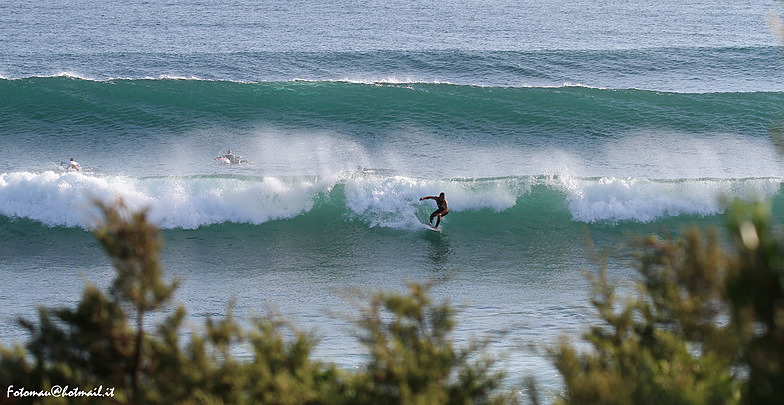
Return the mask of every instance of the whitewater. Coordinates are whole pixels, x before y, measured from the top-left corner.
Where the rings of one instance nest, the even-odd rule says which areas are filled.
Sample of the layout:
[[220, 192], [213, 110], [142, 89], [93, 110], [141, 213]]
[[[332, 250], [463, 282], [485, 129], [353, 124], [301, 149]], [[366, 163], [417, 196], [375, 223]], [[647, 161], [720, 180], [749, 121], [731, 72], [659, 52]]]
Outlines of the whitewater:
[[[564, 335], [576, 341], [594, 319], [584, 272], [597, 270], [585, 238], [609, 257], [609, 274], [623, 284], [636, 279], [629, 241], [646, 234], [671, 235], [690, 225], [721, 226], [730, 200], [770, 202], [776, 219], [783, 219], [784, 56], [767, 23], [782, 7], [774, 1], [751, 4], [710, 2], [606, 3], [593, 1], [517, 2], [365, 2], [361, 7], [348, 1], [317, 5], [299, 1], [151, 2], [55, 2], [43, 6], [14, 0], [0, 4], [0, 280], [0, 343], [26, 340], [16, 317], [35, 318], [37, 305], [74, 305], [87, 279], [105, 287], [112, 278], [112, 266], [88, 231], [100, 220], [94, 203], [122, 201], [132, 209], [145, 209], [164, 237], [163, 262], [168, 276], [184, 279], [175, 297], [189, 310], [189, 321], [197, 328], [206, 316], [224, 317], [229, 301], [242, 322], [272, 306], [302, 328], [315, 330], [321, 338], [315, 356], [351, 370], [367, 359], [340, 313], [353, 313], [345, 294], [353, 289], [404, 291], [408, 281], [433, 283], [432, 295], [458, 306], [457, 343], [487, 337], [509, 375], [508, 386], [519, 391], [523, 377], [534, 376], [549, 399], [560, 391], [560, 380], [542, 348]], [[423, 227], [435, 205], [419, 198], [444, 192], [451, 208], [438, 235]], [[230, 166], [216, 159], [230, 149], [248, 162]], [[70, 157], [81, 163], [82, 171], [64, 170]]]
[[418, 198], [441, 190], [449, 195], [453, 211], [471, 217], [478, 211], [487, 210], [500, 213], [516, 205], [520, 199], [535, 198], [567, 208], [570, 216], [567, 220], [587, 223], [629, 221], [645, 223], [680, 215], [708, 216], [722, 213], [726, 203], [734, 199], [762, 201], [778, 195], [782, 178], [657, 180], [632, 178], [578, 178], [555, 176], [428, 180], [403, 176], [378, 176], [361, 169], [353, 173], [329, 177], [267, 177], [224, 175], [147, 177], [135, 178], [124, 176], [93, 176], [75, 172], [66, 174], [49, 171], [41, 173], [18, 172], [0, 174], [0, 214], [10, 218], [28, 218], [50, 227], [61, 226], [89, 229], [95, 226], [98, 215], [94, 202], [112, 203], [120, 199], [133, 210], [148, 209], [151, 219], [162, 228], [196, 229], [200, 227], [225, 223], [263, 224], [269, 221], [289, 219], [306, 214], [315, 207], [336, 200], [345, 201], [339, 209], [345, 217], [376, 227], [416, 230], [426, 217]]

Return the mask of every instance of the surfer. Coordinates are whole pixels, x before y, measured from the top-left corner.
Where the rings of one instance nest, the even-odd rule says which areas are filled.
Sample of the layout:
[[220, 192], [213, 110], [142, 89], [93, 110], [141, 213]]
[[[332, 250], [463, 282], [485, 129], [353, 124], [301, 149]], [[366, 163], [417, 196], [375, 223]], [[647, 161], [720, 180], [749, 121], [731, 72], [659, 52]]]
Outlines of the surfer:
[[75, 158], [70, 158], [70, 160], [66, 168], [67, 171], [75, 170], [77, 171], [81, 171], [81, 166], [73, 159]]
[[434, 196], [428, 196], [420, 198], [419, 200], [422, 201], [426, 199], [431, 199], [435, 200], [438, 208], [430, 216], [430, 224], [432, 227], [432, 222], [434, 217], [438, 217], [435, 227], [437, 229], [441, 221], [442, 217], [447, 215], [449, 212], [448, 204], [445, 198], [445, 193], [441, 192], [438, 197]]
[[245, 161], [243, 156], [238, 156], [232, 153], [233, 152], [229, 149], [225, 155], [222, 155], [216, 158], [216, 160], [220, 160], [224, 162], [226, 162], [230, 164], [237, 164], [246, 163], [247, 161], [246, 159]]

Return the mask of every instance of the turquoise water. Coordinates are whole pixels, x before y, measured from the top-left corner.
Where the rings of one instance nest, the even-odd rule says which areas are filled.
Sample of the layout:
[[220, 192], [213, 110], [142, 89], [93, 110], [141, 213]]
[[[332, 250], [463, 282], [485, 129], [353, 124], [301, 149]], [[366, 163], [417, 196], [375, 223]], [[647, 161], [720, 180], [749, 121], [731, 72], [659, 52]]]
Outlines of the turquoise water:
[[[43, 6], [14, 0], [0, 4], [0, 203], [0, 342], [25, 339], [14, 318], [35, 316], [35, 305], [73, 305], [87, 278], [105, 286], [112, 277], [112, 267], [86, 229], [95, 223], [94, 197], [109, 202], [120, 196], [133, 208], [147, 208], [166, 238], [163, 260], [169, 275], [184, 277], [176, 299], [185, 304], [195, 325], [208, 315], [221, 316], [234, 296], [237, 314], [244, 320], [272, 305], [305, 329], [314, 329], [323, 337], [315, 355], [350, 369], [362, 364], [365, 354], [335, 311], [352, 313], [344, 294], [353, 288], [403, 291], [406, 281], [435, 282], [433, 294], [461, 308], [456, 340], [490, 336], [492, 352], [506, 356], [510, 387], [519, 389], [522, 378], [533, 374], [549, 397], [560, 390], [559, 377], [539, 348], [564, 335], [576, 338], [593, 319], [583, 270], [595, 268], [586, 249], [585, 234], [611, 253], [610, 274], [628, 283], [635, 275], [625, 244], [636, 235], [671, 232], [693, 223], [721, 226], [727, 198], [773, 201], [776, 216], [781, 218], [782, 157], [776, 147], [784, 124], [784, 57], [765, 23], [767, 13], [781, 9], [780, 3], [586, 2], [332, 2], [282, 1], [264, 2], [54, 1]], [[445, 192], [451, 208], [440, 234], [426, 231], [422, 223], [436, 207], [418, 197]], [[249, 163], [233, 167], [213, 159], [231, 148]], [[73, 157], [83, 166], [82, 172], [64, 172], [61, 163]]]

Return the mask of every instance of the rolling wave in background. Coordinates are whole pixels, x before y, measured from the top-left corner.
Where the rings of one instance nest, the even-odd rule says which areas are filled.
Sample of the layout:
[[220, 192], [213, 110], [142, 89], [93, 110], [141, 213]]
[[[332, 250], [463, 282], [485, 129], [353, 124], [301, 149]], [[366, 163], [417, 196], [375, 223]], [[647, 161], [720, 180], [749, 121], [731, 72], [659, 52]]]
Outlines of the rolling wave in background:
[[757, 130], [768, 127], [774, 115], [781, 113], [782, 91], [691, 93], [667, 92], [650, 90], [594, 88], [577, 85], [564, 85], [553, 87], [496, 87], [419, 82], [384, 82], [362, 83], [339, 81], [238, 82], [188, 79], [115, 79], [96, 81], [69, 76], [0, 79], [0, 88], [5, 96], [0, 103], [4, 123], [11, 130], [21, 130], [31, 123], [42, 124], [55, 120], [60, 126], [131, 129], [176, 129], [199, 125], [206, 122], [231, 123], [277, 120], [292, 123], [300, 120], [341, 122], [345, 124], [373, 125], [427, 122], [436, 127], [466, 127], [487, 128], [484, 132], [490, 134], [499, 129], [526, 129], [525, 133], [550, 131], [563, 135], [616, 131], [648, 125], [677, 128]]
[[[0, 124], [5, 130], [0, 136], [10, 155], [0, 165], [0, 172], [51, 170], [58, 160], [77, 154], [90, 160], [81, 163], [104, 174], [143, 176], [216, 174], [207, 162], [227, 147], [240, 149], [255, 166], [242, 169], [242, 174], [267, 175], [333, 175], [360, 165], [391, 170], [404, 175], [427, 173], [430, 178], [560, 175], [578, 177], [635, 177], [660, 179], [780, 177], [780, 159], [769, 134], [782, 126], [784, 92], [677, 93], [630, 89], [608, 89], [577, 86], [553, 87], [488, 87], [433, 83], [271, 82], [254, 83], [173, 79], [152, 79], [92, 81], [70, 76], [0, 80]], [[54, 157], [53, 150], [67, 154]]]

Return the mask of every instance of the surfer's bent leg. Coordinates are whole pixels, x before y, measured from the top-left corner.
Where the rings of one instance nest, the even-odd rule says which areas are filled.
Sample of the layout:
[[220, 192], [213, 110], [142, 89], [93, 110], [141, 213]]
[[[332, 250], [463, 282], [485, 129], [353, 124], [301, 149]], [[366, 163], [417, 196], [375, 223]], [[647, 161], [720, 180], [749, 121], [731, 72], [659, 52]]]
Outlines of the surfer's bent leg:
[[433, 218], [437, 216], [438, 218], [437, 222], [435, 227], [437, 228], [439, 225], [441, 221], [441, 217], [447, 215], [449, 211], [444, 212], [444, 210], [442, 209], [438, 209], [431, 214], [430, 219], [430, 224], [432, 225]]
[[440, 215], [443, 210], [441, 209], [437, 209], [437, 210], [433, 212], [430, 216], [430, 217], [429, 221], [432, 226], [433, 217], [439, 216], [439, 221], [440, 219]]

